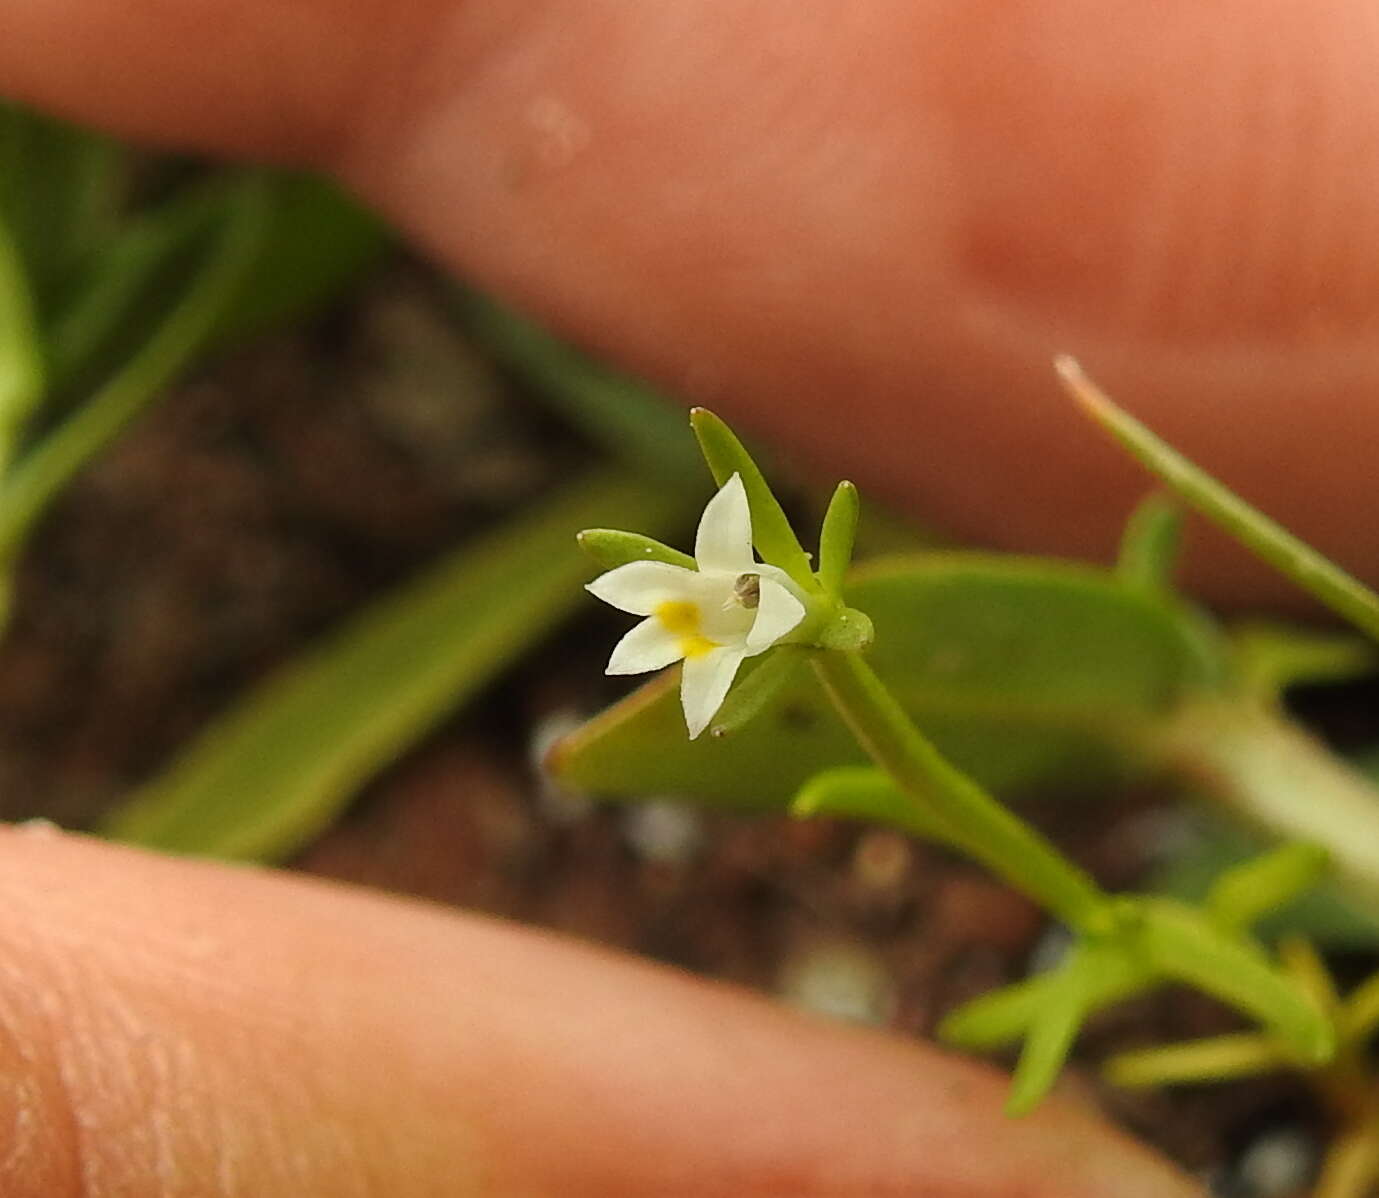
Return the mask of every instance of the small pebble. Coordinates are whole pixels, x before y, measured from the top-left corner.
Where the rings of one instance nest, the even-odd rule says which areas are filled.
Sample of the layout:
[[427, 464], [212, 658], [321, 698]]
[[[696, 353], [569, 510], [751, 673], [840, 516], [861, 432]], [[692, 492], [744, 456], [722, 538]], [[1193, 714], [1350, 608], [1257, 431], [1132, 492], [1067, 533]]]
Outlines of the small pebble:
[[545, 768], [545, 759], [556, 743], [580, 727], [584, 721], [578, 712], [567, 708], [554, 711], [537, 722], [530, 732], [527, 751], [528, 761], [537, 778], [536, 801], [539, 812], [552, 823], [561, 826], [570, 826], [584, 821], [593, 811], [595, 804], [589, 796], [557, 782]]
[[859, 945], [847, 943], [827, 943], [808, 947], [787, 959], [780, 973], [778, 992], [790, 1004], [815, 1013], [844, 1021], [876, 1026], [889, 1025], [896, 1007], [894, 980], [880, 959]]
[[1052, 924], [1042, 934], [1032, 950], [1027, 961], [1027, 973], [1031, 975], [1047, 972], [1062, 963], [1073, 942], [1073, 936], [1067, 928], [1059, 924]]
[[1315, 1174], [1317, 1166], [1318, 1147], [1314, 1137], [1303, 1129], [1295, 1126], [1284, 1126], [1267, 1130], [1250, 1143], [1240, 1155], [1230, 1177], [1222, 1192], [1234, 1198], [1290, 1198], [1304, 1193]]
[[882, 893], [893, 891], [902, 884], [912, 864], [913, 852], [909, 840], [898, 833], [880, 830], [866, 832], [859, 840], [852, 855], [851, 868], [854, 879], [866, 890]]
[[634, 853], [643, 860], [654, 864], [680, 866], [688, 864], [700, 851], [704, 838], [701, 816], [696, 810], [683, 802], [666, 798], [656, 798], [640, 802], [626, 810], [622, 823], [623, 834]]
[[14, 825], [15, 830], [29, 836], [44, 838], [52, 838], [62, 835], [63, 829], [53, 821], [45, 818], [36, 817], [25, 820]]

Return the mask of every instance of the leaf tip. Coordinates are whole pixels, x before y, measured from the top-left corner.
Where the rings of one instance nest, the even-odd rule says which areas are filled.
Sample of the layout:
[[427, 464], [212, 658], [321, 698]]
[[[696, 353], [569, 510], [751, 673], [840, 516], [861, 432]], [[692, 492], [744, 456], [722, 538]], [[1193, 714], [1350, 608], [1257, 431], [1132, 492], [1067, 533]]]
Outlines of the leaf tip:
[[1083, 409], [1094, 416], [1103, 416], [1114, 410], [1114, 406], [1106, 395], [1091, 379], [1076, 358], [1068, 354], [1058, 354], [1053, 360], [1053, 366], [1067, 392]]

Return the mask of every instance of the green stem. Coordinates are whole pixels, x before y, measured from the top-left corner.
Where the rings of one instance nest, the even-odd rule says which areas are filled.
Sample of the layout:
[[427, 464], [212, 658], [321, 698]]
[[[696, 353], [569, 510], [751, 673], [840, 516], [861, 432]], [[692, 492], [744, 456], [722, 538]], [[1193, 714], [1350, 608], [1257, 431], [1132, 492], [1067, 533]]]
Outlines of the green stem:
[[61, 488], [164, 388], [198, 350], [241, 283], [263, 231], [267, 213], [267, 189], [262, 177], [250, 176], [227, 204], [224, 230], [206, 265], [169, 317], [122, 370], [18, 463], [0, 491], [0, 561], [12, 557], [30, 526]]
[[946, 838], [1070, 925], [1084, 932], [1103, 931], [1109, 899], [1089, 876], [1064, 858], [1052, 844], [1012, 814], [963, 773], [948, 763], [918, 730], [869, 665], [855, 652], [822, 652], [814, 655], [813, 665], [835, 707], [867, 753], [892, 776], [898, 786], [944, 826]]
[[1327, 851], [1341, 883], [1371, 909], [1379, 909], [1379, 790], [1320, 743], [1267, 704], [1217, 699], [1188, 704], [1167, 727], [1157, 731], [1149, 751], [1168, 770], [1192, 783], [1210, 797], [1227, 805], [1237, 816], [1275, 837], [1314, 843]]

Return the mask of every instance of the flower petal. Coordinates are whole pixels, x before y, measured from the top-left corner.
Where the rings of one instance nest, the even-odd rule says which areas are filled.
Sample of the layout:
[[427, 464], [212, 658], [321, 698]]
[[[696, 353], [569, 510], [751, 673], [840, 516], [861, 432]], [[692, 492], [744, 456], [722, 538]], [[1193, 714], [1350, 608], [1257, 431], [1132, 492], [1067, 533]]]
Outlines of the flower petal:
[[685, 660], [681, 683], [681, 700], [690, 739], [696, 738], [709, 724], [721, 705], [746, 654], [743, 649], [736, 647], [721, 647]]
[[637, 674], [662, 669], [683, 657], [682, 639], [668, 631], [660, 620], [653, 617], [642, 621], [624, 635], [614, 648], [605, 672], [609, 675]]
[[706, 506], [698, 526], [695, 547], [695, 557], [700, 571], [746, 572], [754, 568], [750, 511], [744, 484], [739, 474], [734, 473]]
[[791, 591], [773, 579], [764, 575], [760, 579], [758, 604], [755, 621], [744, 639], [748, 655], [754, 655], [768, 648], [797, 627], [805, 615], [805, 607]]
[[587, 585], [586, 589], [603, 601], [623, 611], [642, 616], [650, 615], [660, 603], [693, 595], [698, 581], [695, 572], [676, 565], [653, 561], [638, 561], [625, 564], [603, 574]]

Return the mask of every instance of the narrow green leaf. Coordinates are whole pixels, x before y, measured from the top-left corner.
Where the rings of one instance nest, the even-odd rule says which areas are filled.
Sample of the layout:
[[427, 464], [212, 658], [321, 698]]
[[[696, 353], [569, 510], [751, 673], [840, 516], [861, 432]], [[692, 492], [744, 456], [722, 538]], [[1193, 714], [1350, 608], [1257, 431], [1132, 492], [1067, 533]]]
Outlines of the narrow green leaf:
[[162, 775], [145, 786], [108, 821], [107, 832], [118, 839], [168, 851], [241, 859], [280, 860], [300, 848], [332, 821], [361, 785], [585, 599], [579, 586], [592, 573], [570, 536], [572, 527], [636, 514], [640, 523], [653, 528], [685, 519], [684, 507], [655, 486], [624, 475], [605, 475], [578, 483], [479, 541], [467, 546], [366, 610], [307, 654], [288, 663], [212, 724]]
[[1379, 667], [1379, 654], [1373, 642], [1353, 634], [1309, 630], [1262, 620], [1252, 620], [1234, 626], [1230, 631], [1235, 673], [1240, 689], [1257, 700], [1268, 703], [1276, 702], [1287, 688], [1298, 685], [1343, 682], [1372, 673]]
[[612, 459], [659, 481], [670, 490], [687, 490], [700, 486], [700, 458], [683, 434], [683, 409], [640, 381], [611, 370], [579, 352], [536, 325], [477, 293], [460, 291], [456, 297], [456, 311], [464, 329], [527, 383], [544, 403], [558, 411], [605, 450]]
[[792, 680], [797, 677], [805, 657], [805, 651], [797, 646], [783, 645], [768, 651], [758, 666], [733, 686], [710, 724], [709, 735], [714, 738], [722, 738], [736, 734], [776, 700]]
[[761, 472], [738, 438], [720, 418], [703, 408], [694, 408], [691, 414], [691, 423], [705, 459], [718, 486], [722, 486], [735, 472], [741, 476], [748, 498], [751, 514], [754, 543], [763, 560], [781, 568], [806, 591], [818, 591], [819, 585], [814, 576], [808, 555], [803, 549], [784, 512]]
[[322, 306], [379, 259], [390, 238], [381, 220], [333, 185], [316, 176], [297, 172], [273, 172], [266, 177], [270, 192], [267, 219], [256, 251], [233, 298], [219, 314], [207, 342], [211, 348], [241, 343], [263, 330], [278, 327]]
[[1072, 950], [1069, 960], [1057, 969], [1029, 1028], [1005, 1105], [1006, 1115], [1016, 1117], [1029, 1113], [1052, 1088], [1068, 1057], [1079, 1029], [1088, 1014], [1093, 997], [1092, 968], [1087, 959], [1097, 955], [1097, 949], [1081, 946]]
[[1144, 590], [1155, 591], [1169, 588], [1179, 552], [1182, 527], [1182, 513], [1177, 504], [1165, 495], [1153, 494], [1138, 505], [1127, 522], [1122, 538], [1116, 569], [1117, 575], [1128, 585]]
[[838, 484], [827, 508], [821, 529], [818, 579], [825, 592], [835, 596], [841, 596], [844, 577], [851, 563], [859, 518], [859, 499], [857, 489], [851, 482], [843, 481]]
[[1239, 497], [1120, 408], [1091, 381], [1072, 358], [1059, 357], [1055, 364], [1066, 386], [1085, 411], [1133, 455], [1180, 496], [1309, 593], [1373, 637], [1379, 638], [1379, 595]]
[[1031, 1025], [1037, 1012], [1045, 1002], [1054, 985], [1053, 971], [977, 996], [948, 1013], [940, 1022], [936, 1030], [938, 1039], [949, 1045], [971, 1051], [991, 1050], [1005, 1047], [1018, 1041]]
[[25, 109], [7, 105], [8, 135], [0, 135], [7, 147], [0, 151], [0, 169], [9, 172], [0, 188], [0, 206], [18, 244], [41, 320], [45, 319], [67, 286], [76, 263], [93, 248], [109, 230], [114, 218], [123, 152], [110, 140], [89, 130]]
[[1335, 1050], [1335, 1035], [1329, 1020], [1290, 982], [1269, 961], [1256, 944], [1223, 932], [1190, 908], [1167, 900], [1147, 900], [1143, 905], [1143, 921], [1136, 939], [1147, 960], [1165, 976], [1186, 982], [1265, 1022], [1305, 1063], [1320, 1064], [1330, 1059]]
[[[1205, 905], [1207, 894], [1226, 870], [1247, 864], [1267, 849], [1267, 841], [1222, 810], [1197, 805], [1180, 813], [1184, 825], [1175, 833], [1183, 842], [1150, 880], [1149, 890], [1195, 905]], [[1292, 903], [1266, 916], [1257, 926], [1257, 937], [1269, 942], [1286, 933], [1300, 933], [1330, 949], [1346, 952], [1371, 952], [1379, 946], [1379, 922], [1372, 902], [1363, 902], [1340, 887], [1334, 879], [1327, 879]], [[1306, 786], [1295, 789], [1298, 804], [1311, 792]]]
[[1350, 992], [1342, 1005], [1339, 1020], [1342, 1035], [1346, 1041], [1358, 1044], [1368, 1039], [1379, 1027], [1379, 973], [1375, 973]]
[[1340, 1004], [1335, 980], [1315, 946], [1304, 936], [1294, 934], [1284, 937], [1277, 946], [1277, 954], [1284, 973], [1305, 993], [1313, 1004], [1329, 1018], [1334, 1020]]
[[181, 302], [129, 363], [22, 459], [0, 489], [0, 558], [13, 553], [33, 522], [74, 474], [153, 400], [202, 345], [226, 303], [233, 297], [253, 256], [266, 218], [267, 191], [261, 177], [247, 175], [233, 190], [226, 202], [224, 230]]
[[950, 840], [941, 822], [909, 800], [883, 770], [867, 766], [844, 766], [822, 771], [802, 785], [790, 806], [791, 814], [801, 818], [819, 816], [859, 820], [896, 827], [918, 837], [943, 842]]
[[[971, 1050], [995, 1049], [1016, 1042], [1032, 1024], [1035, 1014], [1049, 1000], [1060, 965], [1049, 971], [978, 997], [949, 1013], [939, 1025], [937, 1035], [946, 1043]], [[1124, 952], [1103, 951], [1098, 953], [1087, 973], [1088, 991], [1086, 1002], [1089, 1014], [1157, 984], [1153, 972], [1145, 963]]]
[[1366, 1120], [1349, 1129], [1343, 1130], [1327, 1148], [1320, 1176], [1311, 1192], [1310, 1198], [1369, 1198], [1379, 1182], [1379, 1133], [1372, 1121]]
[[1282, 713], [1255, 703], [1210, 698], [1183, 704], [1172, 720], [1156, 731], [1161, 740], [1150, 751], [1161, 751], [1163, 765], [1173, 774], [1194, 785], [1202, 785], [1238, 819], [1279, 839], [1317, 844], [1328, 851], [1336, 880], [1372, 913], [1379, 908], [1379, 792], [1372, 782]]
[[0, 218], [0, 471], [7, 467], [19, 432], [44, 393], [44, 373], [32, 297], [19, 253], [4, 221]]
[[693, 557], [642, 534], [610, 529], [587, 529], [578, 533], [577, 542], [581, 550], [602, 570], [610, 570], [635, 561], [651, 560], [679, 566], [691, 570], [698, 570]]
[[1209, 889], [1205, 904], [1212, 917], [1222, 926], [1233, 931], [1244, 931], [1265, 915], [1289, 904], [1317, 883], [1325, 873], [1329, 859], [1325, 850], [1312, 843], [1287, 844], [1223, 873]]
[[136, 350], [151, 323], [164, 318], [177, 301], [176, 295], [165, 300], [161, 293], [176, 285], [199, 247], [224, 221], [227, 188], [222, 178], [211, 183], [186, 187], [154, 210], [124, 219], [74, 283], [67, 301], [54, 312], [47, 333], [49, 368], [54, 392], [90, 383]]
[[1103, 1073], [1112, 1084], [1129, 1089], [1224, 1080], [1253, 1076], [1292, 1066], [1293, 1062], [1270, 1038], [1258, 1033], [1237, 1033], [1118, 1054], [1104, 1066]]

